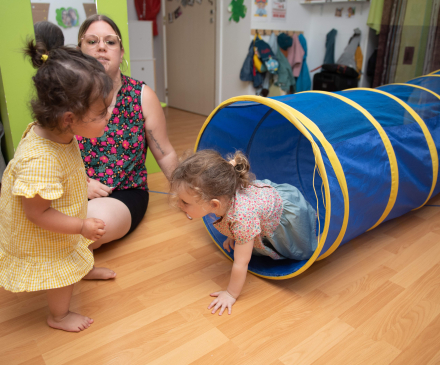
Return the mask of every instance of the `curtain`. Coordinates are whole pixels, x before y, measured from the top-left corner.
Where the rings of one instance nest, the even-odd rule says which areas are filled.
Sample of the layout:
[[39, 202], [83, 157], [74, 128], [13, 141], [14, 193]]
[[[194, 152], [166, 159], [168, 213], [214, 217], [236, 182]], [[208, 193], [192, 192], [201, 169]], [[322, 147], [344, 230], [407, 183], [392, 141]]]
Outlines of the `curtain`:
[[138, 17], [138, 20], [142, 20], [153, 21], [153, 35], [156, 36], [158, 35], [158, 30], [156, 21], [156, 17], [160, 10], [161, 6], [161, 0], [134, 0], [137, 13]]
[[[403, 77], [407, 79], [429, 73], [440, 68], [440, 0], [385, 0], [384, 5], [378, 45], [376, 65], [372, 87], [378, 86], [395, 82]], [[414, 6], [420, 4], [420, 13], [414, 13]], [[409, 34], [420, 33], [416, 39], [410, 39]], [[409, 56], [410, 62], [406, 61]]]

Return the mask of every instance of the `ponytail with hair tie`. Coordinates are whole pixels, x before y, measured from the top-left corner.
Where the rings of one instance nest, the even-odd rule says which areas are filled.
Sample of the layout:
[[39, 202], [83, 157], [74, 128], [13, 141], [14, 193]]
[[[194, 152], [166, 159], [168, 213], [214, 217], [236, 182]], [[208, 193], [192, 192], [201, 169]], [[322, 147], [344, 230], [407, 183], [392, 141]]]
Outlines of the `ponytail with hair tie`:
[[224, 158], [219, 152], [208, 149], [200, 150], [181, 160], [171, 176], [171, 191], [177, 191], [181, 185], [189, 188], [204, 201], [208, 202], [213, 199], [217, 199], [220, 197], [226, 197], [231, 200], [238, 190], [247, 188], [255, 179], [255, 175], [250, 172], [250, 165], [248, 160], [244, 154], [240, 151], [228, 155]]
[[229, 162], [233, 167], [238, 179], [237, 186], [247, 188], [255, 178], [250, 172], [250, 165], [248, 160], [244, 154], [240, 151], [236, 151], [234, 155], [229, 157]]

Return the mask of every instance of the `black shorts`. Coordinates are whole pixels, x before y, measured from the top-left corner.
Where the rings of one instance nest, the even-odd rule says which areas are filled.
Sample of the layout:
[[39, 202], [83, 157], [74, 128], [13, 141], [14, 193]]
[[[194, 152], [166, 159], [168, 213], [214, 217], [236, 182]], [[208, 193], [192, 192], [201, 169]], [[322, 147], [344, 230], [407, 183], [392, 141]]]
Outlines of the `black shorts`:
[[133, 231], [139, 224], [142, 220], [146, 212], [148, 206], [149, 200], [149, 192], [145, 190], [139, 189], [127, 189], [125, 190], [114, 190], [110, 196], [108, 197], [116, 199], [120, 201], [126, 205], [130, 212], [131, 216], [131, 225], [127, 235]]

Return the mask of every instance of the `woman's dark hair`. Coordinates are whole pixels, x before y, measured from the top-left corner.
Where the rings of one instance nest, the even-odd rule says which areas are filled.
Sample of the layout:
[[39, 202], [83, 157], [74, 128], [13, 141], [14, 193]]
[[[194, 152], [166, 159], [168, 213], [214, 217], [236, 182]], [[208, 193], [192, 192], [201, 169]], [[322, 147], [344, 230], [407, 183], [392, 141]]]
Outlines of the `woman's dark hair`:
[[58, 47], [48, 51], [45, 43], [29, 40], [24, 50], [25, 55], [30, 56], [33, 67], [38, 69], [36, 74], [32, 79], [36, 89], [36, 96], [31, 102], [33, 116], [39, 125], [48, 129], [57, 129], [63, 132], [60, 128], [59, 123], [65, 112], [71, 112], [78, 118], [82, 119], [94, 102], [103, 101], [102, 116], [106, 115], [108, 106], [107, 100], [112, 92], [112, 80], [105, 72], [104, 67], [94, 58], [84, 54], [79, 50], [69, 47]]
[[87, 31], [91, 24], [95, 22], [102, 21], [103, 21], [110, 25], [115, 32], [119, 37], [121, 40], [121, 49], [124, 49], [122, 41], [122, 36], [120, 31], [118, 27], [114, 21], [105, 15], [95, 14], [86, 19], [81, 25], [78, 34], [78, 45], [80, 48], [81, 44], [81, 39]]
[[48, 51], [52, 50], [54, 48], [59, 47], [64, 45], [64, 36], [62, 31], [60, 27], [50, 22], [46, 21], [42, 21], [34, 24], [35, 38], [36, 42], [42, 42], [45, 44]]
[[238, 151], [233, 155], [230, 155], [225, 159], [217, 152], [213, 150], [201, 150], [182, 160], [172, 174], [170, 182], [172, 193], [175, 193], [181, 186], [193, 190], [202, 200], [207, 201], [222, 197], [232, 198], [238, 190], [246, 188], [255, 180], [255, 176], [250, 172], [250, 165], [248, 160], [242, 152]]

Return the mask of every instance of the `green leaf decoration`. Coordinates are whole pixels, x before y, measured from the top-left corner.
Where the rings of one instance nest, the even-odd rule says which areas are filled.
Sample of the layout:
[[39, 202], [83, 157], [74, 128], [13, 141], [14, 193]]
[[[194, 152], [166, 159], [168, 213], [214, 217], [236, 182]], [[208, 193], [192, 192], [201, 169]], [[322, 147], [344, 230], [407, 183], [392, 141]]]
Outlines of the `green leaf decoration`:
[[243, 18], [245, 17], [247, 11], [247, 7], [244, 4], [244, 0], [232, 0], [228, 7], [228, 11], [231, 12], [231, 16], [229, 19], [229, 21], [233, 20], [238, 23], [240, 19], [240, 17]]

